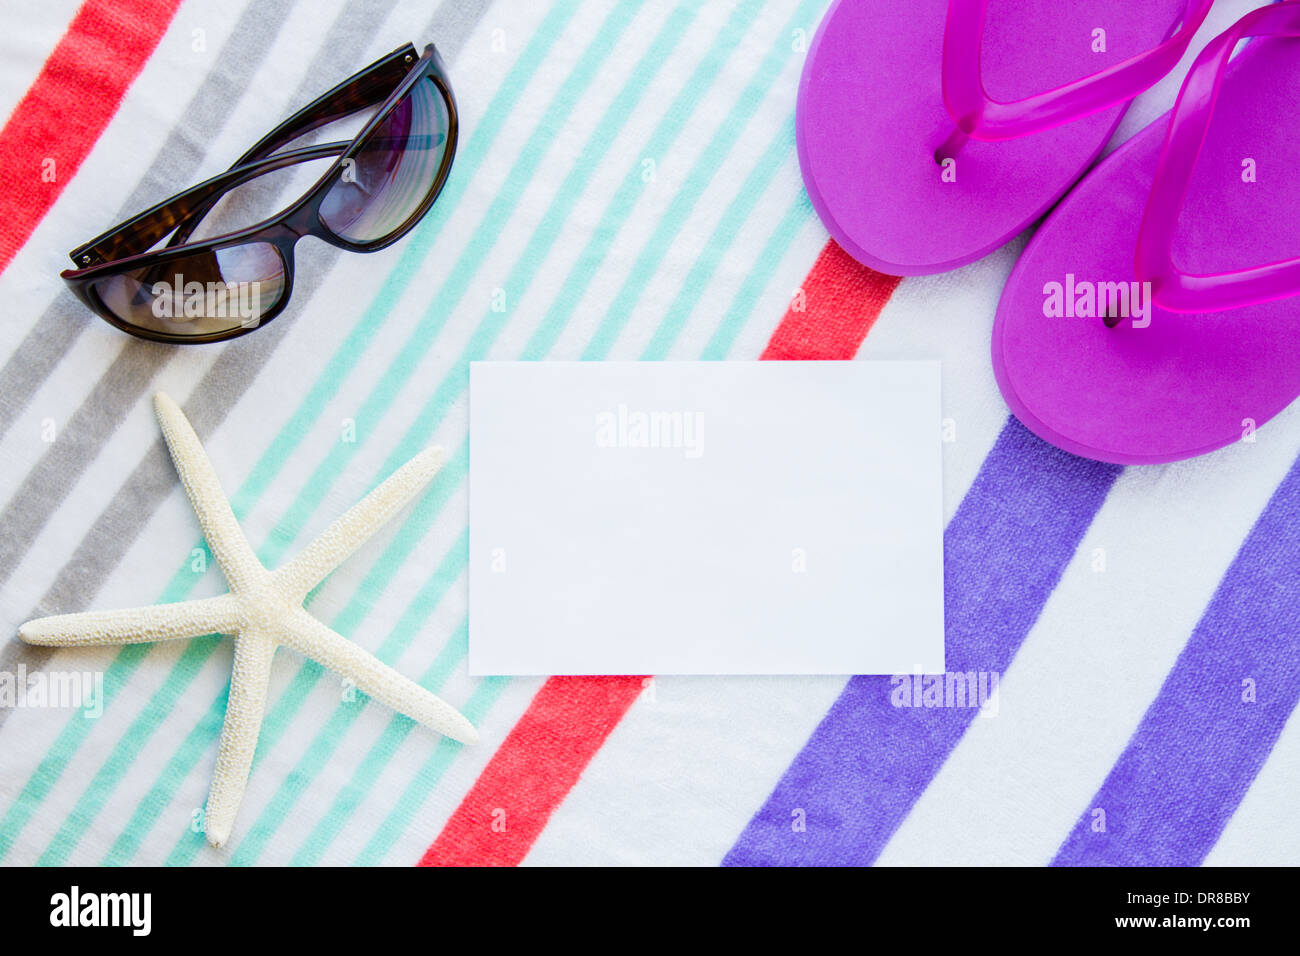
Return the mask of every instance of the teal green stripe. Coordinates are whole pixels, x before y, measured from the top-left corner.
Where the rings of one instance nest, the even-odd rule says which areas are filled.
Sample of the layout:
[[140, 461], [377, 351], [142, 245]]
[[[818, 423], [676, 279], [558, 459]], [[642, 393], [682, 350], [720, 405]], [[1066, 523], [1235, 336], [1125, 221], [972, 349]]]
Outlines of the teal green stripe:
[[[159, 808], [169, 805], [172, 791], [168, 786], [185, 774], [185, 767], [197, 760], [199, 755], [207, 752], [220, 732], [224, 719], [229, 687], [227, 682], [226, 692], [216, 697], [211, 705], [187, 735], [180, 748], [164, 768], [159, 780], [139, 804], [127, 825], [101, 862], [103, 866], [128, 866], [138, 850], [142, 840], [158, 817]], [[204, 834], [190, 829], [190, 838], [201, 846], [206, 844]], [[182, 823], [187, 826], [193, 821], [188, 819]], [[174, 821], [179, 827], [183, 821]]]
[[806, 193], [801, 189], [776, 229], [765, 243], [754, 266], [747, 275], [731, 305], [723, 317], [701, 356], [705, 360], [718, 360], [726, 358], [758, 299], [777, 273], [779, 266], [799, 232], [813, 217], [813, 210]]
[[661, 360], [665, 358], [712, 279], [723, 254], [748, 218], [777, 171], [791, 156], [794, 150], [794, 135], [793, 122], [781, 129], [746, 177], [735, 199], [730, 203], [703, 247], [655, 333], [642, 352], [641, 361]]
[[[0, 859], [11, 850], [17, 837], [52, 789], [64, 769], [59, 755], [78, 745], [92, 729], [93, 721], [77, 716], [68, 722], [7, 812], [0, 827]], [[149, 645], [132, 645], [119, 653], [115, 662], [117, 666], [105, 672], [103, 693], [104, 707], [108, 707], [148, 653]]]
[[[412, 279], [442, 226], [447, 221], [517, 102], [580, 5], [576, 0], [560, 0], [549, 12], [488, 106], [485, 116], [472, 133], [442, 196], [420, 228], [408, 238], [408, 245], [389, 279], [400, 287]], [[232, 500], [233, 511], [241, 517], [250, 509], [282, 467], [292, 448], [296, 447], [325, 403], [335, 394], [351, 368], [360, 360], [379, 323], [379, 312], [371, 308], [341, 346], [298, 409], [264, 453]], [[40, 803], [59, 780], [90, 730], [90, 722], [78, 718], [69, 721], [0, 823], [0, 860], [7, 854]], [[127, 682], [152, 646], [139, 645], [121, 650], [105, 673], [105, 707], [112, 704], [117, 690]], [[160, 598], [160, 602], [179, 601], [194, 584], [194, 575], [188, 573], [188, 558]]]
[[727, 154], [758, 108], [791, 51], [789, 42], [778, 42], [765, 55], [756, 74], [742, 92], [736, 104], [715, 131], [702, 154], [718, 157], [718, 164], [705, 176], [689, 179], [675, 194], [668, 208], [660, 218], [650, 240], [643, 248], [631, 271], [615, 296], [581, 358], [585, 360], [598, 360], [606, 356], [633, 313], [633, 304], [652, 278], [660, 262], [685, 224], [699, 198], [721, 166], [721, 158]]
[[[601, 266], [609, 247], [645, 186], [638, 166], [629, 170], [569, 273], [562, 287], [523, 350], [521, 360], [529, 361], [542, 359], [548, 354], [566, 325], [570, 315]], [[677, 139], [703, 93], [711, 87], [726, 60], [761, 4], [750, 2], [738, 5], [706, 55], [699, 63], [660, 120], [647, 142], [647, 149], [667, 151]]]
[[[321, 856], [356, 811], [410, 732], [418, 725], [406, 718], [394, 717], [355, 771], [349, 782], [339, 791], [327, 812], [292, 858], [289, 865], [298, 866], [318, 865]], [[464, 619], [433, 664], [421, 678], [420, 683], [436, 693], [467, 655], [468, 621]], [[465, 537], [464, 556], [467, 561], [468, 542]]]
[[[740, 210], [751, 211], [756, 197], [749, 190], [742, 190], [724, 215], [724, 220], [729, 224], [738, 224], [744, 221], [745, 216]], [[776, 162], [771, 171], [760, 177], [752, 177], [747, 186], [756, 186], [759, 193], [779, 165], [781, 158], [787, 157], [792, 153], [792, 142], [787, 135], [778, 138], [778, 143], [784, 138], [784, 157], [779, 154], [775, 145], [766, 155], [770, 157], [776, 157]], [[705, 157], [691, 173], [692, 180], [711, 173], [712, 169], [708, 164], [721, 162], [717, 155], [709, 157], [706, 152]], [[315, 831], [307, 840], [314, 848], [309, 856], [303, 855], [308, 859], [317, 858], [323, 852], [322, 837]], [[724, 248], [736, 235], [736, 230], [720, 232], [717, 238], [725, 237]], [[342, 824], [331, 821], [327, 827], [333, 832], [338, 832]], [[603, 230], [604, 235], [613, 236], [618, 229]], [[714, 257], [711, 271], [715, 269], [719, 258]], [[556, 300], [566, 299], [563, 291]], [[355, 775], [351, 786], [356, 786]], [[597, 233], [601, 234], [602, 230], [598, 228]], [[671, 316], [665, 321], [672, 321]], [[373, 776], [364, 779], [372, 780]]]
[[218, 638], [211, 636], [190, 641], [180, 655], [172, 671], [176, 678], [167, 682], [156, 692], [122, 737], [118, 739], [49, 845], [36, 864], [44, 866], [61, 865], [75, 846], [81, 834], [102, 808], [113, 788], [124, 775], [130, 763], [141, 751], [148, 736], [163, 722], [174, 707], [185, 689], [217, 645]]
[[[441, 738], [429, 759], [424, 763], [355, 862], [359, 866], [373, 866], [381, 863], [389, 850], [401, 836], [424, 801], [461, 750], [462, 745], [447, 738]], [[508, 678], [487, 678], [481, 681], [462, 710], [471, 723], [479, 725], [509, 683]]]

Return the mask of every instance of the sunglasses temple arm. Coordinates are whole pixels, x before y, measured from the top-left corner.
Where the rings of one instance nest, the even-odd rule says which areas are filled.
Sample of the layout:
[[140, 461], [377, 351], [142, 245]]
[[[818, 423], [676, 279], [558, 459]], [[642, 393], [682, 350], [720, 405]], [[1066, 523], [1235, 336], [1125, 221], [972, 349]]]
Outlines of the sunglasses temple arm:
[[227, 192], [262, 175], [300, 163], [340, 156], [350, 143], [341, 141], [308, 147], [280, 154], [242, 166], [234, 167], [157, 205], [72, 251], [70, 256], [79, 268], [145, 252], [199, 211], [208, 209]]
[[345, 80], [291, 116], [265, 136], [234, 163], [232, 167], [242, 166], [266, 157], [304, 134], [361, 110], [381, 104], [398, 86], [419, 59], [414, 47], [408, 43]]
[[[414, 47], [408, 43], [345, 80], [288, 118], [269, 133], [232, 164], [231, 169], [251, 164], [269, 156], [304, 134], [359, 111], [382, 103], [408, 74], [418, 59]], [[168, 248], [185, 243], [215, 204], [215, 200], [195, 209], [182, 220], [167, 243]]]

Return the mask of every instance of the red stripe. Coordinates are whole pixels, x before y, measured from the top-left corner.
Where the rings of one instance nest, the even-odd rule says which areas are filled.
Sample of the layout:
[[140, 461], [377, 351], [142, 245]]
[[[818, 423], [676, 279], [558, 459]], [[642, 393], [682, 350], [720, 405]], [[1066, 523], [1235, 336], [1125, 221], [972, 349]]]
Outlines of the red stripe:
[[521, 861], [551, 816], [643, 687], [643, 677], [553, 677], [548, 679], [488, 764], [434, 843], [428, 848], [420, 862], [421, 866], [456, 865], [514, 865]]
[[868, 332], [900, 281], [898, 277], [878, 273], [856, 262], [831, 239], [822, 251], [762, 354], [765, 360], [840, 360], [853, 358]]
[[57, 199], [65, 184], [73, 177], [118, 108], [125, 93], [146, 62], [169, 25], [182, 0], [88, 0], [80, 8], [39, 74], [0, 132], [0, 168], [6, 171], [6, 188], [0, 192], [0, 272], [5, 269]]
[[[550, 818], [643, 688], [644, 677], [555, 677], [548, 679], [420, 861], [420, 865], [515, 865], [522, 861]], [[763, 353], [763, 359], [852, 359], [900, 279], [874, 272], [851, 259], [832, 241], [828, 241]]]

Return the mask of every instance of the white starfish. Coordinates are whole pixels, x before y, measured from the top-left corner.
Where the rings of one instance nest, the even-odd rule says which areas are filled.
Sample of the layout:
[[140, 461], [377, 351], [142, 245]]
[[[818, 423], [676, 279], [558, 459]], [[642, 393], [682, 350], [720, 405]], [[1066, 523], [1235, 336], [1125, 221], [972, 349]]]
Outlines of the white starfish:
[[229, 698], [205, 815], [207, 841], [218, 848], [228, 840], [244, 792], [262, 722], [273, 654], [283, 644], [350, 680], [364, 693], [418, 722], [463, 743], [475, 743], [479, 736], [467, 719], [442, 700], [312, 617], [301, 605], [310, 591], [432, 480], [444, 461], [441, 448], [433, 447], [417, 455], [329, 527], [290, 562], [271, 573], [260, 563], [242, 532], [210, 462], [188, 420], [171, 397], [159, 392], [153, 402], [168, 448], [205, 537], [230, 586], [230, 593], [218, 597], [115, 611], [78, 613], [41, 618], [22, 625], [19, 634], [27, 643], [51, 646], [95, 646], [183, 639], [214, 633], [234, 635], [235, 651]]

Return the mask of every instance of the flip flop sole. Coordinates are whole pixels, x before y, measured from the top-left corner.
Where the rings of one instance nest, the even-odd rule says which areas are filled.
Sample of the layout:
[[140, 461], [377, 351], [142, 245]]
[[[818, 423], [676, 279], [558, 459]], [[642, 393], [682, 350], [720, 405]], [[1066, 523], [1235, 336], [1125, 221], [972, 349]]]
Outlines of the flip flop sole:
[[[946, 1], [837, 0], [821, 23], [805, 63], [797, 101], [796, 136], [803, 179], [815, 209], [838, 244], [863, 264], [894, 275], [934, 274], [975, 261], [1007, 242], [1046, 212], [1098, 156], [1125, 110], [1119, 106], [1037, 135], [997, 143], [967, 142], [947, 178], [934, 153], [955, 129], [942, 101], [941, 57]], [[1052, 0], [998, 0], [989, 6], [982, 52], [985, 88], [1002, 102], [1019, 99], [1097, 72], [1161, 43], [1182, 12], [1184, 0], [1099, 0], [1083, 5]], [[1094, 52], [1098, 30], [1104, 31], [1105, 52]]]
[[[1028, 245], [1009, 278], [994, 322], [992, 357], [998, 384], [1013, 413], [1038, 435], [1061, 448], [1089, 458], [1121, 464], [1162, 463], [1196, 456], [1246, 438], [1300, 395], [1300, 300], [1289, 299], [1215, 313], [1179, 314], [1152, 308], [1145, 317], [1115, 301], [1120, 283], [1144, 297], [1134, 273], [1134, 252], [1139, 226], [1168, 125], [1168, 115], [1138, 134], [1090, 173], [1054, 211]], [[1174, 261], [1185, 271], [1204, 274], [1236, 270], [1287, 258], [1300, 252], [1300, 145], [1293, 123], [1300, 98], [1300, 40], [1265, 39], [1253, 42], [1229, 66], [1210, 128], [1187, 194], [1173, 248]], [[1122, 319], [1109, 329], [1086, 300], [1108, 282], [1108, 308]], [[1054, 306], [1057, 284], [1062, 307], [1074, 296], [1071, 309]]]

